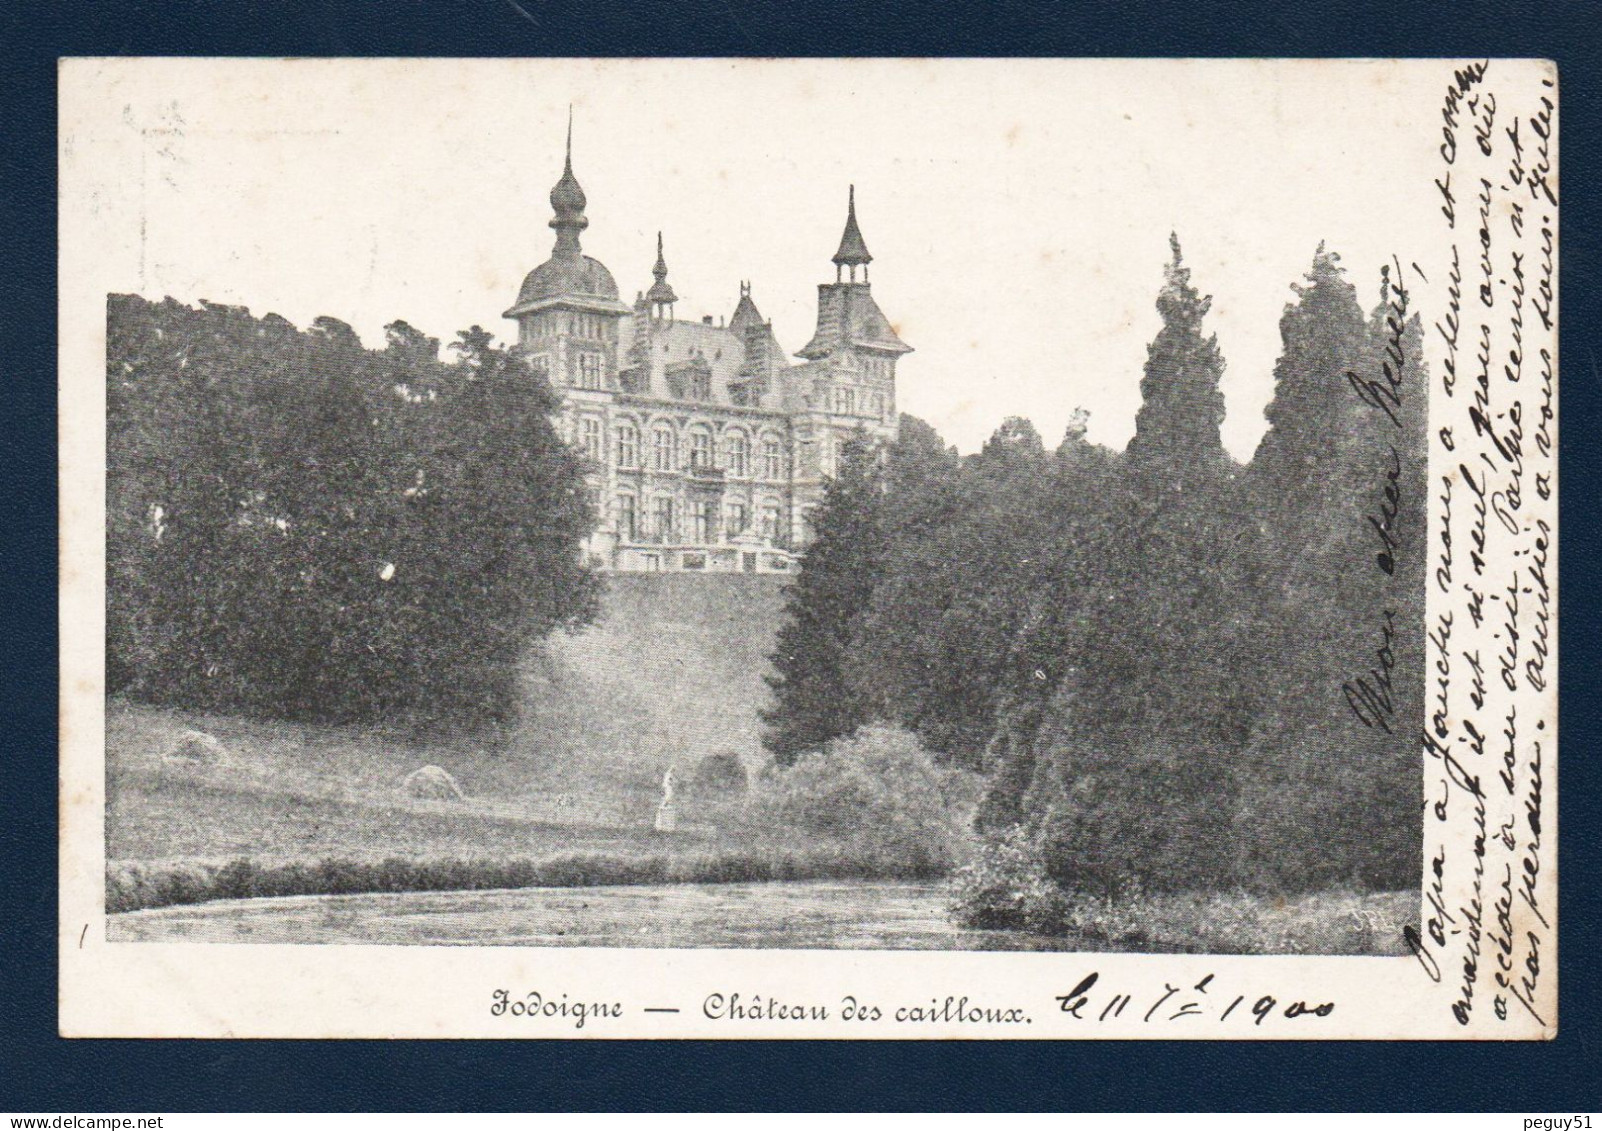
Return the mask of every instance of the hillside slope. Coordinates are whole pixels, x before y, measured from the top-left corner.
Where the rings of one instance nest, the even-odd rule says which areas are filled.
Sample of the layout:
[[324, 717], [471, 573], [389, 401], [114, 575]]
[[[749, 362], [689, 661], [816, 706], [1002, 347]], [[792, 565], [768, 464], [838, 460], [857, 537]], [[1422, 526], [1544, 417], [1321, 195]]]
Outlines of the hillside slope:
[[541, 783], [581, 793], [633, 788], [654, 797], [669, 764], [683, 772], [709, 752], [736, 752], [752, 771], [762, 761], [760, 711], [770, 700], [765, 680], [782, 610], [784, 579], [767, 576], [674, 574], [609, 576], [600, 622], [575, 635], [554, 637], [533, 651], [525, 665], [526, 715], [511, 753], [527, 764]]

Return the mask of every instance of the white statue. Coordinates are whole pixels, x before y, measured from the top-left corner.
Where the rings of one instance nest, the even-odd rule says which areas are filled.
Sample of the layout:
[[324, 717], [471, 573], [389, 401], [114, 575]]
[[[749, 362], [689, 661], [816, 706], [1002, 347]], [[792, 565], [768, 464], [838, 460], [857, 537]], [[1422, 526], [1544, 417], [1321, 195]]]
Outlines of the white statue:
[[676, 832], [677, 822], [675, 799], [675, 775], [671, 764], [665, 772], [662, 784], [663, 795], [656, 814], [654, 828], [660, 832]]

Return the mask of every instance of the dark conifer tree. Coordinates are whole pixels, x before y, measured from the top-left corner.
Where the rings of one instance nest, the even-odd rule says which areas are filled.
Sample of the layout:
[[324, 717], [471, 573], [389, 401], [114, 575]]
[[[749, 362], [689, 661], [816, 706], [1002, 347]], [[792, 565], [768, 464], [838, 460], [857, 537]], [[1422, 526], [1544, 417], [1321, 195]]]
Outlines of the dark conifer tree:
[[[1321, 248], [1281, 321], [1283, 351], [1275, 370], [1275, 396], [1267, 411], [1270, 426], [1245, 474], [1246, 498], [1256, 520], [1249, 556], [1249, 591], [1255, 596], [1242, 633], [1242, 667], [1255, 691], [1252, 738], [1245, 755], [1237, 815], [1238, 874], [1245, 883], [1274, 890], [1317, 888], [1345, 882], [1371, 887], [1392, 883], [1395, 863], [1417, 875], [1417, 740], [1421, 718], [1424, 477], [1421, 358], [1410, 352], [1412, 387], [1393, 405], [1384, 373], [1386, 334], [1383, 312], [1368, 323], [1335, 255]], [[1359, 678], [1374, 686], [1377, 655], [1387, 624], [1387, 610], [1396, 615], [1391, 653], [1404, 660], [1393, 701], [1408, 708], [1365, 724], [1347, 698]], [[1387, 518], [1387, 484], [1398, 485], [1404, 513]], [[1382, 404], [1357, 392], [1371, 383], [1388, 390]], [[1402, 540], [1389, 548], [1387, 534]]]
[[853, 692], [846, 674], [846, 661], [863, 615], [884, 569], [884, 489], [879, 453], [861, 432], [850, 438], [840, 451], [837, 474], [827, 482], [822, 500], [810, 515], [812, 539], [803, 555], [799, 577], [787, 588], [785, 609], [772, 662], [776, 675], [767, 677], [775, 702], [762, 715], [767, 727], [762, 740], [779, 765], [791, 765], [802, 752], [820, 749], [834, 738], [850, 733], [867, 720], [867, 708]]
[[1082, 560], [1086, 601], [1056, 636], [1067, 652], [1033, 747], [1034, 770], [1027, 808], [1051, 876], [1064, 887], [1107, 890], [1133, 880], [1149, 886], [1188, 887], [1215, 884], [1228, 864], [1235, 753], [1244, 742], [1246, 717], [1232, 665], [1230, 630], [1238, 595], [1232, 464], [1221, 442], [1223, 358], [1201, 323], [1211, 301], [1194, 290], [1176, 241], [1157, 304], [1164, 323], [1149, 349], [1135, 436], [1121, 461], [1122, 479], [1108, 485], [1101, 502], [1108, 517], [1093, 557]]
[[1172, 259], [1166, 270], [1166, 281], [1156, 303], [1164, 324], [1150, 346], [1140, 389], [1143, 400], [1136, 419], [1136, 432], [1125, 451], [1131, 471], [1179, 491], [1190, 481], [1217, 476], [1228, 469], [1229, 460], [1221, 441], [1220, 430], [1225, 414], [1225, 404], [1219, 383], [1225, 366], [1214, 335], [1203, 336], [1202, 321], [1211, 306], [1211, 296], [1201, 296], [1190, 281], [1191, 270], [1184, 266], [1177, 234], [1170, 237]]

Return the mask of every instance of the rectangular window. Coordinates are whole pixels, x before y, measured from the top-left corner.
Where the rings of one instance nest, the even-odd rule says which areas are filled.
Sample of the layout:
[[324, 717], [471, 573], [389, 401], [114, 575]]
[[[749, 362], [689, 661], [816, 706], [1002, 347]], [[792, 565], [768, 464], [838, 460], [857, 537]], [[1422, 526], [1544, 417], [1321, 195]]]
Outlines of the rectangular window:
[[835, 413], [840, 414], [854, 414], [856, 410], [855, 403], [855, 390], [848, 388], [836, 388], [835, 393]]
[[586, 352], [578, 355], [579, 388], [598, 390], [602, 388], [602, 359], [600, 355]]
[[770, 541], [778, 540], [780, 532], [780, 510], [778, 506], [770, 504], [763, 507], [761, 521], [761, 533], [764, 538]]
[[602, 426], [600, 421], [594, 418], [587, 417], [582, 420], [581, 430], [582, 446], [586, 458], [599, 462], [602, 458]]
[[637, 528], [636, 501], [634, 495], [620, 495], [617, 499], [617, 524], [618, 534], [621, 539], [628, 541], [635, 541]]
[[873, 406], [873, 414], [878, 418], [882, 420], [886, 418], [886, 400], [884, 395], [880, 393], [875, 393], [872, 400]]
[[699, 544], [708, 544], [715, 541], [717, 533], [716, 523], [717, 505], [714, 501], [700, 501], [694, 505], [694, 541]]
[[625, 424], [618, 427], [616, 431], [616, 465], [620, 468], [627, 469], [638, 468], [638, 447], [639, 435], [635, 426]]
[[713, 466], [712, 453], [712, 443], [710, 434], [703, 431], [697, 431], [692, 434], [691, 466], [695, 469], [709, 469]]
[[749, 440], [743, 433], [731, 432], [726, 435], [725, 442], [726, 466], [730, 475], [741, 478], [746, 477], [749, 469]]
[[653, 468], [658, 471], [676, 471], [675, 435], [668, 426], [658, 426], [653, 431]]
[[674, 534], [674, 506], [672, 498], [660, 497], [655, 500], [654, 507], [655, 528], [654, 533], [664, 539], [671, 539]]
[[744, 505], [739, 503], [733, 503], [728, 506], [727, 515], [727, 531], [730, 536], [738, 535], [745, 532], [747, 522], [746, 509]]
[[783, 464], [781, 443], [776, 439], [768, 438], [763, 441], [763, 472], [765, 479], [776, 480], [783, 478]]

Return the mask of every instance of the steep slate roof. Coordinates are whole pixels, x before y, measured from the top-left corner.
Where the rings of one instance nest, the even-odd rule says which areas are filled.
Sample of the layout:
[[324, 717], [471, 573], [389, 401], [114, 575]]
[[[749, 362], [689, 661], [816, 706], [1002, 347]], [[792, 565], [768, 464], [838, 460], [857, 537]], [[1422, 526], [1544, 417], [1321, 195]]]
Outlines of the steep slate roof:
[[[702, 358], [710, 369], [711, 403], [726, 406], [732, 404], [729, 385], [739, 381], [746, 362], [745, 334], [731, 326], [709, 325], [701, 321], [650, 319], [647, 363], [650, 373], [648, 386], [640, 395], [677, 403], [690, 403], [673, 401], [666, 376], [667, 368]], [[636, 313], [622, 320], [621, 341], [633, 342], [643, 315]], [[765, 360], [776, 376], [789, 367], [776, 343]], [[780, 401], [764, 399], [763, 408], [776, 408]]]
[[819, 284], [818, 322], [814, 337], [796, 355], [809, 360], [825, 356], [839, 349], [856, 346], [900, 354], [911, 352], [911, 348], [901, 341], [873, 298], [868, 282]]
[[748, 326], [762, 324], [764, 320], [751, 297], [749, 284], [741, 283], [740, 298], [735, 310], [728, 323], [728, 329], [742, 335]]

